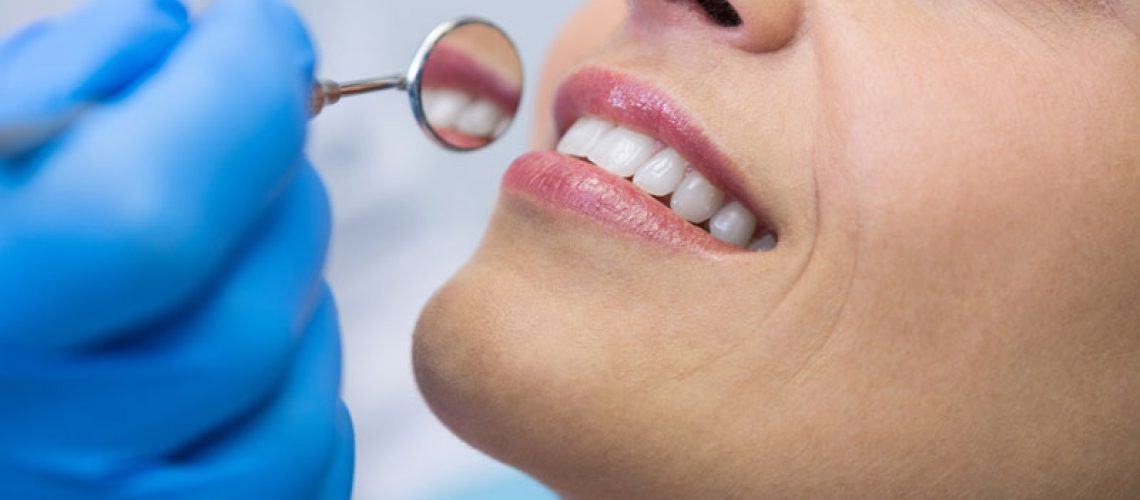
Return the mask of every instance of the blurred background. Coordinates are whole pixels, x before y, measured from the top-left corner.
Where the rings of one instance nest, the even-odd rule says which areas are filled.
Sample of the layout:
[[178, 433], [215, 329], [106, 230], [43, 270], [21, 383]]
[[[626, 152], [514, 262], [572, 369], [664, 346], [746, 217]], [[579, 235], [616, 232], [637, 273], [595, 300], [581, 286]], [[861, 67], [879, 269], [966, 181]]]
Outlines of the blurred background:
[[[415, 388], [410, 361], [411, 333], [420, 308], [430, 296], [466, 259], [478, 243], [493, 206], [499, 178], [510, 162], [527, 148], [537, 71], [557, 29], [576, 6], [579, 0], [524, 2], [517, 0], [419, 0], [415, 2], [354, 0], [295, 0], [319, 47], [321, 77], [348, 80], [403, 72], [424, 35], [439, 22], [462, 15], [476, 15], [497, 22], [510, 33], [521, 50], [528, 82], [521, 114], [506, 136], [487, 150], [463, 155], [445, 152], [430, 143], [415, 126], [405, 96], [394, 91], [355, 98], [327, 110], [314, 122], [308, 151], [330, 189], [336, 221], [328, 275], [338, 299], [345, 338], [345, 396], [354, 416], [358, 442], [355, 497], [360, 499], [467, 500], [540, 500], [556, 498], [518, 472], [487, 458], [458, 440], [433, 417]], [[0, 33], [6, 34], [32, 19], [59, 13], [79, 2], [75, 0], [0, 0]], [[203, 8], [209, 1], [192, 1], [194, 8]]]

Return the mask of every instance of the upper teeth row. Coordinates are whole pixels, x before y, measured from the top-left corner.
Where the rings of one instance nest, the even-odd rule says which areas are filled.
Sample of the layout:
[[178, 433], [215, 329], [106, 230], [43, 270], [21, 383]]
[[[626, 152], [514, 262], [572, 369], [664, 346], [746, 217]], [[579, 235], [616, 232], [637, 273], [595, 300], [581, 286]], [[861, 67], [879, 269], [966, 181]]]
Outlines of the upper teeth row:
[[649, 194], [660, 197], [671, 195], [670, 206], [674, 212], [692, 223], [699, 224], [708, 221], [709, 232], [718, 239], [727, 243], [757, 251], [765, 251], [774, 248], [776, 241], [773, 235], [763, 231], [757, 232], [757, 218], [740, 203], [727, 196], [687, 163], [674, 149], [663, 147], [655, 138], [594, 118], [581, 118], [567, 131], [556, 148], [559, 153], [586, 159], [598, 166], [621, 177], [632, 178], [633, 183]]
[[497, 104], [487, 99], [478, 99], [460, 91], [448, 89], [424, 89], [421, 96], [426, 119], [431, 126], [440, 129], [452, 128], [461, 133], [476, 137], [496, 137], [509, 125], [510, 117]]

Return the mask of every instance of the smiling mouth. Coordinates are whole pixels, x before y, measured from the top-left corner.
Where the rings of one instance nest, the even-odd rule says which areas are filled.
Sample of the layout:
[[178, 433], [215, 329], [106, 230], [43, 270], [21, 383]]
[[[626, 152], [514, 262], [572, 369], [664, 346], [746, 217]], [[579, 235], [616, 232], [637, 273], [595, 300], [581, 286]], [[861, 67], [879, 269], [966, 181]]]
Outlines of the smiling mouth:
[[773, 205], [747, 189], [732, 161], [709, 140], [699, 125], [664, 93], [647, 84], [617, 72], [589, 66], [571, 75], [559, 88], [555, 101], [554, 117], [560, 137], [553, 151], [531, 152], [517, 159], [503, 176], [503, 194], [580, 214], [617, 229], [672, 248], [714, 255], [732, 253], [767, 253], [778, 249], [780, 226], [772, 224]]
[[758, 225], [758, 218], [740, 202], [714, 185], [675, 150], [655, 138], [597, 118], [584, 117], [578, 119], [563, 136], [556, 147], [556, 152], [569, 157], [588, 162], [630, 182], [641, 190], [672, 210], [674, 214], [704, 230], [720, 241], [737, 247], [760, 252], [770, 251], [776, 247], [776, 237], [772, 232]]

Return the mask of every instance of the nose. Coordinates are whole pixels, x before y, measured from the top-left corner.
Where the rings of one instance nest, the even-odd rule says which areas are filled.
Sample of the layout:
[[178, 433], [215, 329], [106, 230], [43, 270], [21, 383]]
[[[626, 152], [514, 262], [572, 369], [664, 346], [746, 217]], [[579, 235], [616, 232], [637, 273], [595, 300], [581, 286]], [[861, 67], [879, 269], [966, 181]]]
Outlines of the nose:
[[803, 13], [803, 0], [628, 0], [631, 22], [643, 31], [652, 33], [667, 29], [685, 29], [723, 40], [741, 50], [758, 53], [773, 52], [789, 45], [794, 41], [799, 30]]

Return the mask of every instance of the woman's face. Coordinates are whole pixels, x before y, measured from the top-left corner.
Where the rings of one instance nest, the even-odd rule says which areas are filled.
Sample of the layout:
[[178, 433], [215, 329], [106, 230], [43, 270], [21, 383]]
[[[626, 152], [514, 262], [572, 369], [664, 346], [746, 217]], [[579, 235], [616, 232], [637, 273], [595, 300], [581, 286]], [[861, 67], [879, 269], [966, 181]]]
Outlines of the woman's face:
[[579, 117], [595, 117], [650, 137], [678, 154], [760, 222], [753, 238], [771, 232], [778, 242], [773, 250], [750, 251], [718, 241], [630, 182], [586, 162], [550, 152], [525, 156], [512, 166], [482, 248], [427, 306], [416, 334], [416, 377], [432, 409], [464, 440], [574, 498], [690, 498], [954, 496], [1016, 497], [1135, 496], [1140, 490], [1140, 151], [1140, 0], [732, 0], [740, 22], [709, 15], [722, 2], [669, 0], [589, 1], [559, 37], [544, 75], [535, 148], [548, 151]]

